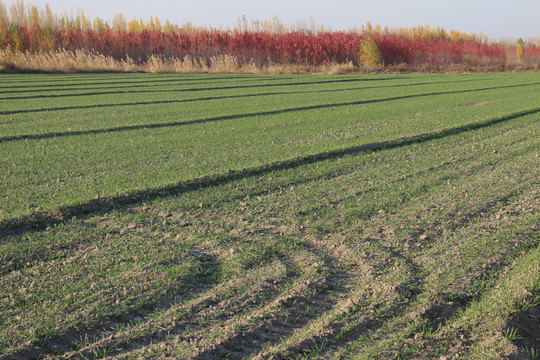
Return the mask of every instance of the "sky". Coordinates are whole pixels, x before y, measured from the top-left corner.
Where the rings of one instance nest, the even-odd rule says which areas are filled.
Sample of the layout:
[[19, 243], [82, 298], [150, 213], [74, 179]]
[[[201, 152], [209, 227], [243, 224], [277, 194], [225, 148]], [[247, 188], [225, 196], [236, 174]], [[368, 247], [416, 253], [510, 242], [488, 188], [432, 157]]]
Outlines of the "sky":
[[[248, 0], [175, 0], [155, 0], [147, 1], [125, 0], [26, 0], [25, 3], [44, 7], [47, 2], [56, 14], [76, 12], [81, 9], [92, 18], [97, 16], [106, 20], [111, 20], [115, 14], [120, 13], [129, 19], [134, 17], [146, 20], [151, 16], [157, 16], [163, 23], [167, 18], [171, 23], [181, 25], [189, 21], [196, 26], [209, 26], [234, 28], [238, 22], [239, 17], [245, 15], [248, 20], [270, 20], [277, 15], [285, 24], [290, 24], [298, 20], [309, 20], [312, 16], [317, 25], [323, 25], [333, 30], [344, 30], [354, 27], [360, 27], [368, 21], [375, 25], [387, 26], [391, 28], [424, 25], [469, 33], [474, 32], [481, 32], [493, 40], [525, 38], [540, 38], [540, 0], [369, 0], [268, 0], [264, 1]], [[9, 7], [13, 1], [3, 0], [4, 5]]]

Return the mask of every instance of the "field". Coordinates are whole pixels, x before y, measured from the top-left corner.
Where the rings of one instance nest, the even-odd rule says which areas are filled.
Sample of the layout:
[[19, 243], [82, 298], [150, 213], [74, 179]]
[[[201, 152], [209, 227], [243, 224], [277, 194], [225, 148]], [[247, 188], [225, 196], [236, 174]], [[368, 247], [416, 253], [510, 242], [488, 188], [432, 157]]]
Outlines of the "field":
[[0, 74], [0, 358], [179, 358], [183, 359], [254, 358], [450, 359], [454, 356], [475, 359], [504, 358], [539, 358], [540, 251], [539, 222], [540, 185], [540, 73], [363, 75], [91, 74]]

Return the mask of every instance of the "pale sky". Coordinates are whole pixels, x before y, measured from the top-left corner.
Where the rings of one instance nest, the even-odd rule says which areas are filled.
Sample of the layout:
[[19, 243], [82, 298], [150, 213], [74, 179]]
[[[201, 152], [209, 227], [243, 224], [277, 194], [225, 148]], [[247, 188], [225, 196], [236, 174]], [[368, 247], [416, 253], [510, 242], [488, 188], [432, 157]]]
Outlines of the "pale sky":
[[[194, 26], [235, 27], [240, 16], [245, 15], [248, 20], [269, 20], [277, 15], [285, 24], [290, 24], [298, 20], [308, 20], [312, 16], [316, 23], [335, 30], [341, 30], [360, 26], [368, 21], [375, 25], [394, 27], [406, 27], [420, 25], [440, 26], [446, 30], [456, 30], [464, 32], [481, 32], [493, 40], [508, 38], [540, 38], [540, 0], [368, 0], [267, 0], [263, 1], [247, 0], [230, 0], [226, 1], [210, 0], [154, 0], [150, 1], [122, 0], [26, 0], [24, 4], [32, 4], [42, 8], [47, 2], [56, 14], [76, 12], [79, 8], [92, 18], [97, 16], [110, 21], [117, 12], [129, 19], [135, 17], [147, 20], [151, 16], [157, 16], [163, 23], [167, 18], [174, 24], [181, 25], [189, 20]], [[3, 0], [4, 5], [10, 7], [12, 0]]]

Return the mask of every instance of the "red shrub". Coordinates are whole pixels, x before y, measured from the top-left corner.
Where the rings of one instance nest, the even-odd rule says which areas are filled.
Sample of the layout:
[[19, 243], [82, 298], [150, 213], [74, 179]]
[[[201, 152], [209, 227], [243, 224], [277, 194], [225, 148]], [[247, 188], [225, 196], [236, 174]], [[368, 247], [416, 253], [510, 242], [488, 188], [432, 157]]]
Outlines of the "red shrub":
[[[13, 27], [2, 40], [2, 47], [13, 47], [16, 41], [19, 51], [35, 52], [48, 48], [42, 43], [47, 37], [52, 40], [54, 49], [78, 50], [83, 49], [95, 52], [118, 59], [129, 57], [137, 61], [145, 62], [151, 55], [183, 58], [187, 56], [209, 60], [211, 57], [225, 54], [235, 56], [241, 64], [253, 61], [258, 65], [272, 63], [314, 65], [352, 62], [356, 64], [361, 36], [357, 33], [331, 32], [312, 33], [308, 32], [279, 33], [208, 30], [164, 32], [146, 30], [136, 33], [106, 29], [102, 31], [57, 28], [46, 34], [46, 30], [37, 27], [30, 30], [23, 27]], [[504, 59], [510, 50], [497, 45], [486, 45], [471, 41], [452, 41], [448, 39], [413, 39], [400, 35], [383, 35], [376, 32], [373, 36], [386, 65], [406, 64], [415, 67], [426, 65], [445, 66], [462, 62], [465, 55], [471, 55], [481, 58]], [[525, 59], [540, 59], [540, 48], [532, 46], [525, 50]]]

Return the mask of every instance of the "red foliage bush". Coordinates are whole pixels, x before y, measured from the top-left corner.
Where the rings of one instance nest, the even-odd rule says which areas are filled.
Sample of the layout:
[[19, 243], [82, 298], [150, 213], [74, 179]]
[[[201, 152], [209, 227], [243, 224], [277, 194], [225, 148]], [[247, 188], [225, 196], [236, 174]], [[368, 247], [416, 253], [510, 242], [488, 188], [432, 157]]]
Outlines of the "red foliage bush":
[[[323, 32], [319, 33], [301, 32], [285, 33], [249, 32], [209, 30], [163, 32], [146, 30], [136, 33], [106, 29], [102, 31], [57, 28], [51, 31], [37, 27], [32, 29], [18, 27], [9, 31], [1, 42], [0, 48], [15, 48], [21, 51], [36, 52], [49, 49], [44, 43], [47, 38], [51, 39], [52, 49], [78, 50], [82, 49], [96, 52], [119, 60], [128, 57], [136, 61], [144, 62], [152, 55], [182, 58], [186, 56], [210, 60], [211, 56], [234, 55], [241, 64], [251, 62], [259, 66], [270, 63], [316, 65], [352, 62], [356, 64], [361, 36], [357, 33], [339, 32]], [[383, 35], [376, 33], [373, 36], [386, 65], [406, 64], [413, 67], [417, 67], [425, 65], [444, 66], [461, 63], [465, 55], [504, 60], [508, 50], [498, 45], [488, 45], [475, 42], [458, 42], [445, 39], [433, 40], [409, 39], [400, 35]], [[525, 50], [525, 57], [540, 58], [540, 48], [532, 46]]]

